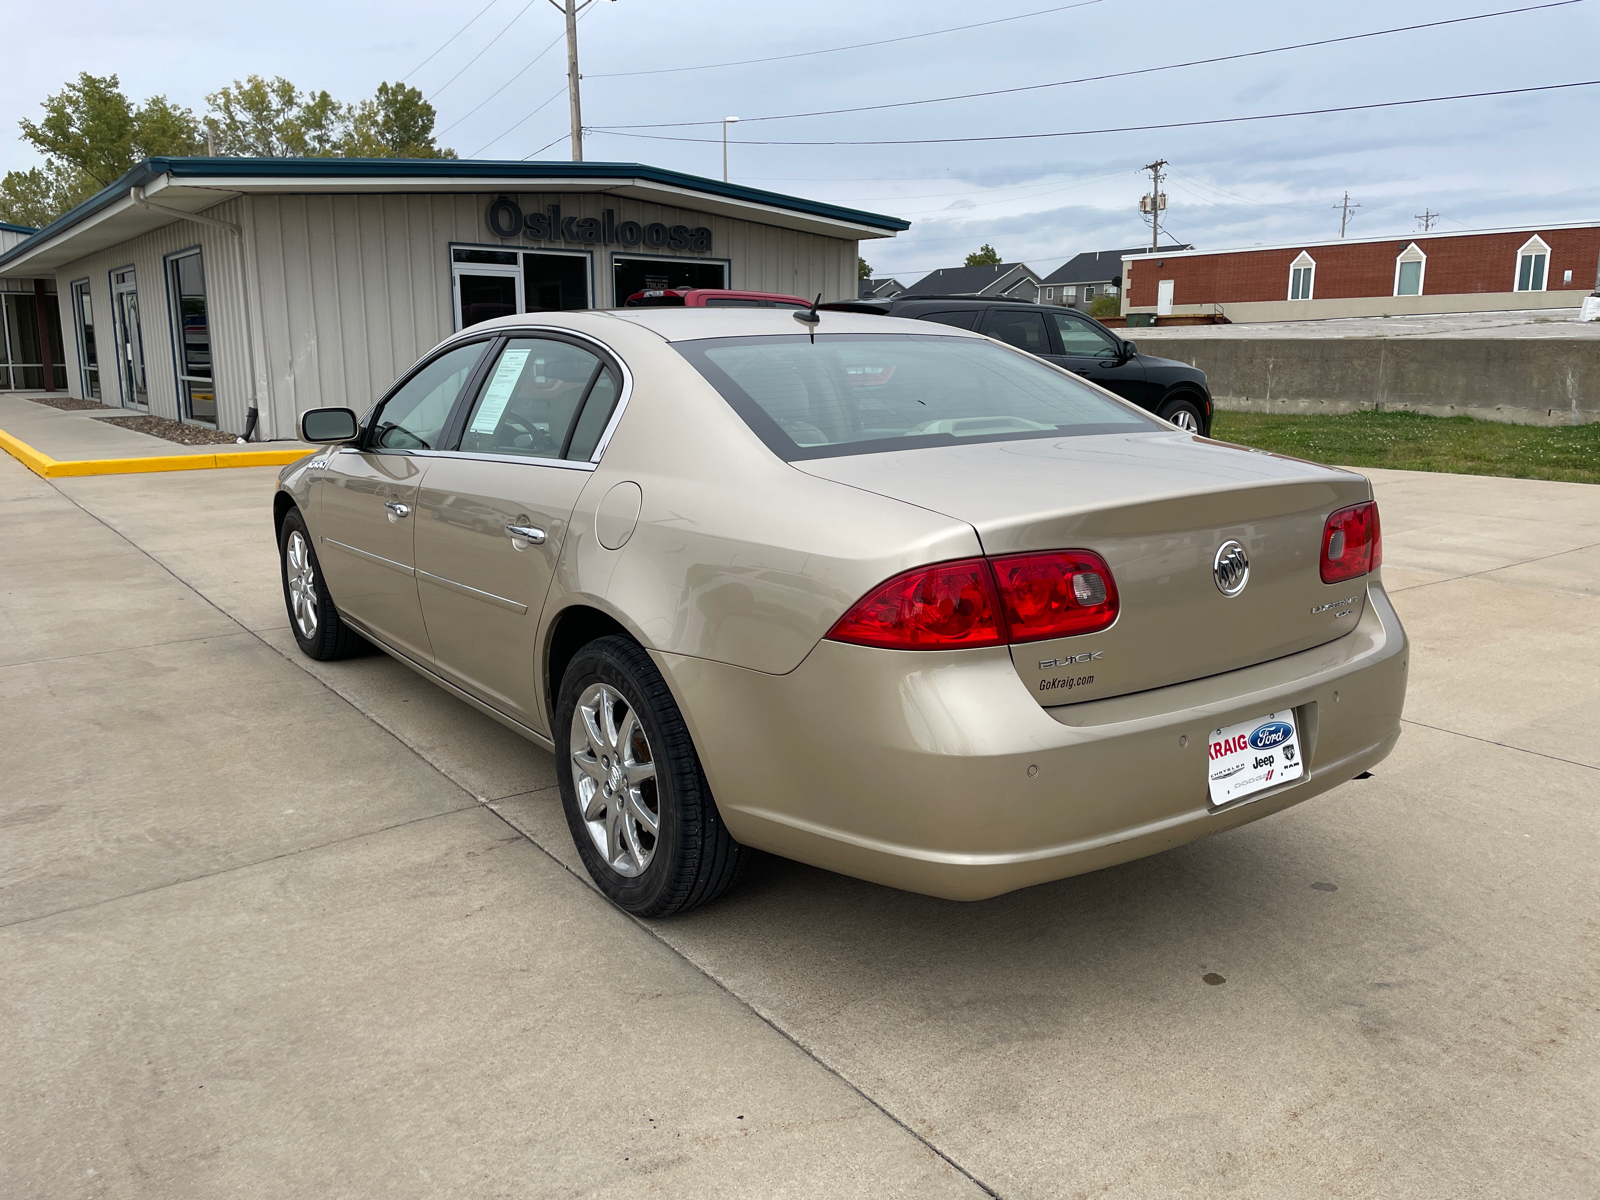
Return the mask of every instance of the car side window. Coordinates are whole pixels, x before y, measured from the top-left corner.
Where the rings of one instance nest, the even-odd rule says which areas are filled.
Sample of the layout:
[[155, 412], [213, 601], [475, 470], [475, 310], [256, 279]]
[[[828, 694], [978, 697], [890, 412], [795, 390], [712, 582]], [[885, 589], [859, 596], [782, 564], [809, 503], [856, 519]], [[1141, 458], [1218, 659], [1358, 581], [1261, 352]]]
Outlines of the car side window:
[[613, 368], [592, 352], [567, 342], [547, 338], [511, 337], [489, 373], [468, 417], [460, 448], [464, 452], [587, 461], [592, 455], [619, 393]]
[[1012, 311], [997, 309], [991, 311], [983, 332], [989, 336], [1033, 354], [1046, 354], [1051, 352], [1043, 314], [1030, 310]]
[[955, 327], [969, 330], [973, 329], [979, 309], [968, 309], [920, 314], [919, 319], [941, 323]]
[[1099, 328], [1070, 313], [1054, 314], [1062, 344], [1062, 353], [1069, 355], [1112, 357], [1119, 355], [1119, 349], [1109, 335]]
[[463, 386], [488, 343], [477, 341], [453, 348], [428, 363], [388, 398], [377, 414], [370, 443], [375, 448], [405, 450], [438, 449], [440, 435]]

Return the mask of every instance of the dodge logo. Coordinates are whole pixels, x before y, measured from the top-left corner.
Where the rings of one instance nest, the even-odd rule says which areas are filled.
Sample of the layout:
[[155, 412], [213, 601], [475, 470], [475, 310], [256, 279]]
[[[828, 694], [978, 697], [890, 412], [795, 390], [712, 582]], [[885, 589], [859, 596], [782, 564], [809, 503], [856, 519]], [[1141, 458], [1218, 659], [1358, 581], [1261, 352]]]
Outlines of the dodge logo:
[[1238, 541], [1230, 540], [1219, 546], [1214, 560], [1213, 571], [1216, 585], [1224, 596], [1232, 597], [1238, 595], [1246, 586], [1249, 576], [1249, 560], [1243, 547]]

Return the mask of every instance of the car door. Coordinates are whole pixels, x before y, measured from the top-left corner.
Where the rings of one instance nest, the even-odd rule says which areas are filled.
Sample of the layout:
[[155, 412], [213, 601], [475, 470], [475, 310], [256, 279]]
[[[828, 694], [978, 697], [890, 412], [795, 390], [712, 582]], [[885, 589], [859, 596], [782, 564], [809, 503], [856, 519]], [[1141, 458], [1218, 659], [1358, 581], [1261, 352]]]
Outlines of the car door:
[[459, 394], [488, 344], [480, 340], [451, 348], [416, 370], [377, 407], [360, 442], [330, 454], [317, 482], [318, 556], [332, 596], [341, 612], [400, 652], [425, 663], [432, 657], [415, 579], [414, 534], [418, 489], [431, 461], [425, 454], [437, 447]]
[[996, 305], [987, 312], [979, 329], [981, 333], [1041, 357], [1049, 354], [1052, 349], [1044, 314], [1037, 310], [1020, 306], [1015, 307]]
[[1149, 407], [1144, 366], [1137, 357], [1124, 354], [1121, 342], [1101, 326], [1073, 312], [1064, 311], [1052, 314], [1059, 341], [1059, 350], [1049, 355], [1050, 360], [1142, 406]]
[[496, 360], [483, 373], [455, 450], [432, 458], [421, 488], [416, 533], [416, 565], [420, 598], [438, 672], [477, 697], [534, 729], [547, 731], [533, 665], [538, 622], [579, 494], [589, 477], [601, 436], [620, 397], [621, 367], [597, 347], [573, 337], [552, 333], [511, 336], [499, 349]]

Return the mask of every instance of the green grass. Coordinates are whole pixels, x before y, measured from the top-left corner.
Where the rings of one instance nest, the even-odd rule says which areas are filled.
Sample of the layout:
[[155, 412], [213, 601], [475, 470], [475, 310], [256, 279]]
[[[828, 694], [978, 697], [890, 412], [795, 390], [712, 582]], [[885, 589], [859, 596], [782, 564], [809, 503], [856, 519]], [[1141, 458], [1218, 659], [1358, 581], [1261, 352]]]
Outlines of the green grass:
[[1326, 416], [1287, 415], [1217, 410], [1212, 435], [1223, 440], [1326, 464], [1500, 476], [1600, 484], [1600, 423], [1577, 426], [1529, 426], [1487, 421], [1465, 416], [1444, 418], [1405, 412], [1363, 412]]

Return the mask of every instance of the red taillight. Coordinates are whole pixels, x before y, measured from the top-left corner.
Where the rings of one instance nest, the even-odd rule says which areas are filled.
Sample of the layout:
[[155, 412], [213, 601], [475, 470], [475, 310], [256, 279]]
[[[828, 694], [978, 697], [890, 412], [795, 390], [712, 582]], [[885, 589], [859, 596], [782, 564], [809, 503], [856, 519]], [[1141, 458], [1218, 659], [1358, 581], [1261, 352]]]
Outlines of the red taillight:
[[1381, 565], [1381, 536], [1377, 504], [1369, 501], [1336, 511], [1328, 518], [1323, 532], [1320, 565], [1321, 580], [1325, 583], [1337, 583], [1367, 574]]
[[1115, 582], [1105, 560], [1091, 552], [1081, 550], [1008, 556], [991, 561], [998, 585], [1002, 613], [1009, 630], [1009, 642], [1018, 643], [1097, 632], [1110, 626], [1118, 616], [1119, 600]]
[[848, 610], [828, 633], [828, 639], [882, 648], [903, 649], [947, 649], [996, 646], [1004, 643], [999, 620], [999, 605], [988, 563], [980, 558], [939, 564], [907, 572], [888, 580]]
[[1110, 569], [1101, 557], [1089, 551], [1062, 551], [943, 563], [898, 575], [875, 589], [843, 615], [826, 636], [832, 640], [891, 649], [946, 649], [993, 646], [1098, 632], [1113, 624], [1119, 609], [1118, 593]]

